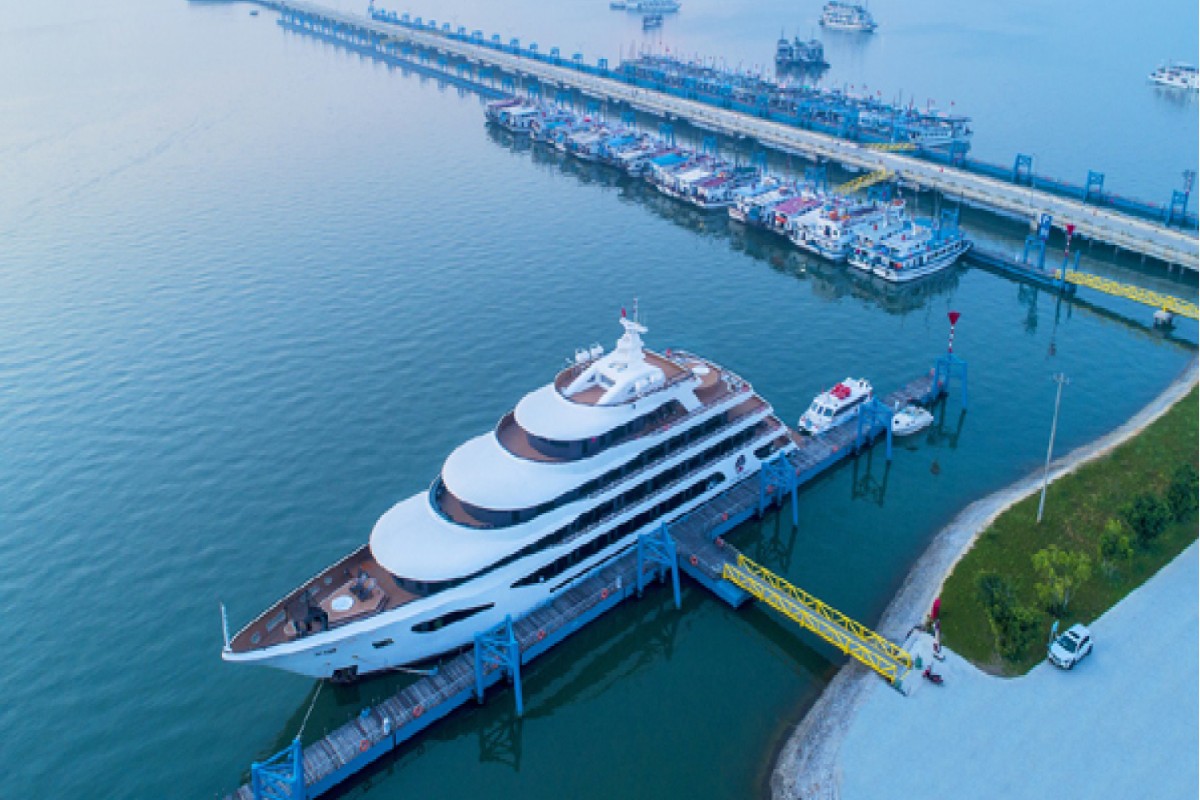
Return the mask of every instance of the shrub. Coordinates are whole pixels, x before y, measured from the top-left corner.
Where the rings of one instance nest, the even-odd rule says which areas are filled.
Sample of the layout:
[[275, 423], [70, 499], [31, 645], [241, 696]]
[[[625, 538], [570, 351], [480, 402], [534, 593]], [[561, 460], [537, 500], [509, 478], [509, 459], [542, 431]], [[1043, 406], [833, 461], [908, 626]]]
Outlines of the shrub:
[[1035, 585], [1035, 590], [1041, 603], [1049, 612], [1060, 616], [1066, 612], [1072, 592], [1085, 582], [1091, 576], [1091, 560], [1085, 553], [1061, 550], [1056, 544], [1032, 554], [1033, 567], [1042, 579]]
[[1198, 480], [1197, 470], [1189, 463], [1183, 463], [1176, 468], [1166, 491], [1166, 499], [1171, 515], [1177, 520], [1181, 520], [1197, 508]]
[[978, 573], [975, 581], [977, 598], [984, 607], [994, 639], [996, 651], [1005, 659], [1011, 661], [1020, 660], [1034, 639], [1039, 623], [1039, 616], [1036, 611], [1024, 607], [1018, 604], [1013, 586], [1009, 580], [995, 571], [988, 570]]
[[1132, 542], [1120, 520], [1115, 518], [1108, 520], [1102, 533], [1099, 544], [1099, 549], [1102, 560], [1109, 563], [1129, 559], [1133, 554]]
[[1165, 502], [1155, 495], [1147, 492], [1138, 495], [1123, 507], [1121, 513], [1123, 518], [1135, 535], [1140, 546], [1146, 547], [1165, 530], [1171, 515], [1170, 509]]

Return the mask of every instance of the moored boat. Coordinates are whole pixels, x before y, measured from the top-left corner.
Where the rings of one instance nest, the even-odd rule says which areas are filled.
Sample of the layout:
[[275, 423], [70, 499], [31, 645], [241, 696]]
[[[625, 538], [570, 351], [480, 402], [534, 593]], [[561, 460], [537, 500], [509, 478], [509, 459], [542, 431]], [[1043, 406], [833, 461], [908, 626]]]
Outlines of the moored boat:
[[891, 424], [893, 436], [906, 436], [914, 434], [928, 427], [934, 420], [933, 415], [926, 409], [914, 404], [910, 404], [902, 408], [897, 407], [893, 414]]
[[910, 222], [902, 229], [875, 242], [856, 247], [850, 258], [851, 264], [892, 283], [905, 283], [949, 269], [972, 245], [955, 226], [934, 227]]
[[770, 406], [739, 376], [710, 360], [682, 351], [655, 352], [642, 345], [646, 327], [622, 315], [623, 333], [612, 353], [597, 346], [580, 348], [551, 382], [525, 395], [493, 428], [453, 450], [430, 487], [396, 504], [377, 520], [369, 541], [278, 600], [227, 641], [221, 655], [226, 661], [270, 666], [312, 677], [342, 680], [426, 660], [471, 644], [475, 633], [545, 604], [636, 544], [638, 536], [679, 518], [759, 469], [763, 460], [796, 447]]
[[863, 6], [838, 0], [833, 0], [824, 6], [819, 23], [822, 27], [834, 30], [871, 33], [876, 29], [877, 25], [869, 11]]
[[1175, 62], [1171, 62], [1159, 67], [1149, 75], [1149, 79], [1157, 85], [1176, 89], [1190, 90], [1194, 91], [1200, 89], [1200, 77], [1196, 66]]
[[872, 397], [873, 391], [871, 384], [864, 379], [848, 378], [816, 396], [810, 406], [801, 417], [798, 424], [800, 430], [811, 435], [818, 435], [855, 417], [859, 406]]

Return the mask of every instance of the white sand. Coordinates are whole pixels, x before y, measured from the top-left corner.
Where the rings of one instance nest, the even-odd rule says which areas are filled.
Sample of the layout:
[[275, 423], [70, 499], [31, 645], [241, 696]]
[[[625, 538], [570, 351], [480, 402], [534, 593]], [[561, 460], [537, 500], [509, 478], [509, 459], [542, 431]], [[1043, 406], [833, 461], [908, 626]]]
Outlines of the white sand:
[[840, 795], [847, 800], [880, 796], [947, 798], [1200, 798], [1200, 694], [1198, 684], [1200, 561], [1195, 543], [1168, 566], [1090, 626], [1096, 643], [1094, 652], [1068, 673], [1044, 662], [1026, 676], [1010, 680], [987, 675], [952, 653], [937, 667], [947, 680], [941, 687], [926, 683], [907, 698], [876, 680], [844, 737], [840, 755]]

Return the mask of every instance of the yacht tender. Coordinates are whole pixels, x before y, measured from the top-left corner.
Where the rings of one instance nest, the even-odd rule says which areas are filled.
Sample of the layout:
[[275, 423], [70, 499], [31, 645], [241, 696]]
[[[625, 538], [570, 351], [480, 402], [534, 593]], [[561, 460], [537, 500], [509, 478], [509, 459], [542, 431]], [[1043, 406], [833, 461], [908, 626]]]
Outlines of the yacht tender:
[[222, 655], [226, 661], [266, 665], [308, 676], [343, 680], [427, 659], [471, 644], [474, 634], [542, 604], [636, 544], [637, 537], [684, 514], [758, 470], [761, 460], [796, 446], [770, 405], [737, 375], [702, 357], [679, 351], [652, 352], [642, 345], [646, 327], [622, 315], [623, 334], [610, 354], [597, 345], [581, 349], [553, 381], [524, 396], [494, 427], [452, 451], [430, 488], [396, 504], [378, 520], [368, 542], [278, 600], [226, 642]]
[[858, 407], [865, 401], [871, 398], [873, 390], [868, 380], [848, 378], [816, 397], [807, 411], [801, 416], [798, 425], [801, 431], [813, 435], [822, 433], [855, 417]]

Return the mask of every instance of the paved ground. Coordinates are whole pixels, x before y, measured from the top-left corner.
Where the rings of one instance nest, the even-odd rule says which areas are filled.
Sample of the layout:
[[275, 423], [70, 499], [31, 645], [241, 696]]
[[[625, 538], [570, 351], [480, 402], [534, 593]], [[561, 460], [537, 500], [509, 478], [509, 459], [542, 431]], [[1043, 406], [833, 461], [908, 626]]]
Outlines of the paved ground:
[[1200, 795], [1200, 731], [1198, 677], [1200, 562], [1196, 544], [1091, 626], [1096, 643], [1094, 652], [1069, 673], [1044, 663], [1022, 678], [1006, 679], [988, 676], [952, 653], [939, 667], [947, 681], [940, 687], [925, 683], [907, 699], [878, 680], [869, 691], [842, 742], [838, 775], [841, 797], [850, 800], [880, 796], [943, 798], [1181, 798], [1192, 800]]

